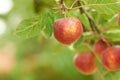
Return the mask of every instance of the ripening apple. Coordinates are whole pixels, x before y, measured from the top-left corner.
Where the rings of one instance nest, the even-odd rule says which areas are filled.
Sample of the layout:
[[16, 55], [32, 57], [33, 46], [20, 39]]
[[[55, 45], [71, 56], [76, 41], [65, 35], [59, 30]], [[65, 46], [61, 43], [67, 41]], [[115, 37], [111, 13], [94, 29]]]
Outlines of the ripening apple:
[[93, 53], [91, 52], [80, 52], [80, 53], [75, 55], [74, 60], [75, 67], [77, 68], [79, 72], [85, 75], [90, 75], [94, 74], [97, 69], [96, 60], [96, 59]]
[[110, 71], [114, 71], [120, 69], [120, 45], [115, 45], [117, 46], [113, 46], [108, 48], [103, 52], [102, 57], [102, 62], [106, 69]]
[[99, 39], [99, 41], [98, 39], [94, 45], [94, 49], [95, 53], [99, 55], [100, 57], [102, 53], [106, 48], [107, 50], [108, 45], [105, 43], [107, 42], [105, 42], [101, 39]]
[[83, 30], [81, 22], [77, 19], [75, 18], [61, 18], [63, 19], [59, 19], [55, 21], [54, 26], [54, 35], [57, 40], [63, 44], [64, 44], [68, 45], [72, 43], [78, 39], [79, 39], [82, 34]]

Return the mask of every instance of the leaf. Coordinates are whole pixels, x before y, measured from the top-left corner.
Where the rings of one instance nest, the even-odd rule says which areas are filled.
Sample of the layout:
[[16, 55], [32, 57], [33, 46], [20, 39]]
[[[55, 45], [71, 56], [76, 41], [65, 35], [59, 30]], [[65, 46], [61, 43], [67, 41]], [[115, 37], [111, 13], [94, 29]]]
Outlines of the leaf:
[[84, 24], [85, 27], [89, 27], [89, 22], [87, 17], [83, 14], [79, 15], [79, 18], [82, 24]]
[[74, 45], [74, 47], [76, 47], [80, 45], [83, 41], [84, 39], [83, 34], [79, 39]]
[[104, 74], [105, 80], [120, 80], [120, 76], [118, 75], [120, 75], [120, 71], [119, 70], [110, 72], [109, 71]]
[[78, 52], [82, 51], [86, 51], [90, 50], [88, 46], [84, 43], [84, 36], [82, 35], [79, 39], [74, 45], [75, 50]]
[[[114, 42], [120, 41], [120, 30], [111, 30], [103, 32], [102, 32], [106, 37], [112, 41], [116, 41]], [[88, 39], [91, 39], [91, 37], [95, 38], [95, 37], [91, 35], [95, 35], [91, 32], [86, 32], [82, 35]]]
[[51, 10], [49, 11], [47, 11], [49, 12], [45, 14], [44, 22], [45, 26], [44, 32], [47, 37], [53, 36], [52, 35], [53, 29], [55, 17], [53, 11]]
[[79, 12], [80, 14], [79, 10], [76, 10], [72, 11], [66, 11], [67, 18], [68, 17], [78, 17]]
[[104, 32], [105, 35], [113, 41], [120, 41], [120, 30], [110, 30], [106, 32]]
[[[54, 14], [55, 15], [52, 10], [49, 10], [45, 13], [39, 15], [41, 16], [37, 17], [36, 17], [28, 19], [23, 20], [18, 26], [15, 32], [16, 35], [18, 36], [27, 39], [25, 38], [30, 38], [36, 36], [37, 36], [41, 33], [39, 32], [43, 30], [46, 36], [49, 37], [52, 35], [54, 23], [55, 18]], [[43, 29], [44, 27], [44, 31]]]
[[[55, 70], [59, 72], [60, 73], [64, 74], [65, 76], [69, 76], [69, 79], [62, 79], [65, 80], [82, 80], [80, 79], [85, 80], [93, 80], [93, 76], [89, 75], [91, 76], [85, 76], [80, 73], [79, 72], [75, 67], [73, 63], [73, 59], [74, 55], [71, 50], [70, 50], [64, 46], [58, 45], [62, 48], [64, 49], [60, 51], [57, 52], [61, 54], [53, 55], [51, 57], [52, 62], [51, 63], [53, 64], [51, 64]], [[52, 54], [56, 53], [54, 52], [50, 53]], [[58, 49], [58, 46], [57, 47]]]
[[112, 15], [118, 13], [120, 9], [120, 1], [114, 0], [81, 0], [86, 4], [82, 6], [85, 7], [90, 7], [95, 10], [99, 12], [99, 13]]
[[21, 22], [18, 26], [15, 32], [15, 36], [16, 35], [19, 37], [26, 38], [24, 39], [29, 38], [39, 35], [39, 34], [41, 30], [43, 25], [41, 25], [42, 21], [41, 23], [41, 18], [40, 20], [37, 18], [29, 18], [31, 19], [26, 19]]

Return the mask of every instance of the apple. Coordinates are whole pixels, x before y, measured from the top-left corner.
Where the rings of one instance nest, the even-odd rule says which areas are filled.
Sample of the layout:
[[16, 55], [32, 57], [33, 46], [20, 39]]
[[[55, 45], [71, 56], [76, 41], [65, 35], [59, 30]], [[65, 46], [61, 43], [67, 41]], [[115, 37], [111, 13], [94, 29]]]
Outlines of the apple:
[[114, 71], [120, 69], [120, 45], [115, 45], [117, 46], [113, 46], [106, 49], [102, 54], [102, 62], [105, 68], [110, 71]]
[[57, 40], [63, 44], [64, 44], [68, 45], [72, 43], [78, 39], [79, 39], [82, 34], [83, 30], [81, 22], [77, 19], [75, 18], [61, 18], [63, 19], [59, 19], [55, 21], [54, 26], [54, 35]]
[[79, 72], [85, 75], [90, 75], [94, 74], [97, 69], [96, 60], [96, 59], [93, 53], [91, 52], [81, 52], [77, 54], [76, 54], [74, 58], [74, 62], [75, 66], [78, 70]]
[[99, 55], [100, 57], [102, 53], [106, 48], [107, 50], [108, 45], [101, 39], [99, 39], [99, 41], [98, 39], [94, 45], [94, 49], [95, 53]]

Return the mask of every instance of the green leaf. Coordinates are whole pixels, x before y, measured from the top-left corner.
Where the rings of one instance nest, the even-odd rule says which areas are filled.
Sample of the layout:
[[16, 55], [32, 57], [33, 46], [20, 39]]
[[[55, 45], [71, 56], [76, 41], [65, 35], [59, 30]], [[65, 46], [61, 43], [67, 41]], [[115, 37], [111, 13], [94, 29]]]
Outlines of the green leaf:
[[[116, 29], [118, 30], [111, 30], [102, 32], [106, 37], [112, 41], [116, 41], [114, 42], [119, 41], [120, 41], [120, 30]], [[88, 39], [95, 38], [95, 37], [91, 35], [95, 35], [91, 32], [86, 32], [82, 35]]]
[[104, 32], [105, 35], [113, 41], [120, 41], [120, 30], [110, 30], [106, 32]]
[[48, 10], [48, 11], [42, 14], [41, 13], [39, 17], [36, 17], [28, 19], [23, 20], [18, 26], [15, 32], [15, 34], [19, 37], [23, 38], [27, 39], [25, 38], [30, 38], [36, 36], [38, 36], [39, 35], [41, 30], [43, 30], [43, 31], [47, 37], [50, 37], [52, 35], [54, 23], [55, 16], [53, 15], [55, 15], [53, 11], [52, 10]]
[[78, 41], [74, 44], [74, 47], [77, 47], [83, 42], [84, 38], [85, 37], [81, 36]]
[[82, 7], [90, 7], [95, 10], [99, 12], [100, 13], [102, 13], [112, 15], [118, 13], [120, 9], [120, 1], [114, 0], [81, 0], [86, 4]]
[[120, 71], [118, 69], [117, 71], [113, 71], [109, 72], [109, 71], [104, 74], [105, 80], [115, 80], [113, 79], [118, 80], [120, 79], [120, 75], [119, 77], [120, 73]]
[[53, 36], [52, 35], [53, 29], [55, 17], [53, 11], [51, 10], [49, 11], [47, 11], [49, 12], [45, 14], [44, 22], [45, 26], [44, 32], [47, 37]]
[[40, 32], [43, 26], [42, 24], [41, 26], [42, 21], [41, 23], [41, 19], [35, 18], [29, 18], [31, 19], [26, 19], [21, 22], [18, 26], [15, 32], [15, 36], [16, 35], [19, 37], [26, 38], [24, 39], [29, 38], [39, 35]]
[[80, 14], [79, 10], [76, 10], [72, 11], [66, 11], [67, 18], [68, 17], [78, 17], [79, 12]]
[[81, 22], [81, 23], [85, 25], [85, 27], [88, 27], [89, 29], [89, 23], [88, 18], [84, 15], [86, 14], [82, 14], [78, 16], [80, 17], [79, 18]]
[[75, 50], [79, 52], [82, 51], [86, 51], [90, 50], [88, 46], [83, 42], [84, 40], [84, 36], [82, 35], [79, 39], [74, 45]]

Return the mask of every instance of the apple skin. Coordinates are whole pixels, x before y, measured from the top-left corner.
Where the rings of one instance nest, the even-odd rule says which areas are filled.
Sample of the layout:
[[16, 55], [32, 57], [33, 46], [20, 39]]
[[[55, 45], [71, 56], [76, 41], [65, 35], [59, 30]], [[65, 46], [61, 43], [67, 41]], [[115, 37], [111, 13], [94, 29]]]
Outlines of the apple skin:
[[80, 53], [75, 55], [74, 60], [74, 64], [76, 68], [77, 68], [79, 72], [85, 75], [91, 75], [95, 73], [97, 69], [96, 60], [96, 59], [93, 53], [91, 52], [80, 52]]
[[98, 39], [94, 45], [94, 50], [97, 55], [101, 56], [102, 52], [108, 48], [108, 45], [101, 39], [99, 39], [99, 41]]
[[117, 46], [113, 46], [106, 49], [103, 53], [101, 59], [102, 57], [102, 62], [105, 68], [109, 71], [114, 71], [120, 69], [120, 45], [115, 45]]
[[64, 44], [68, 45], [72, 43], [78, 39], [79, 39], [82, 34], [83, 30], [81, 22], [77, 19], [75, 18], [61, 18], [63, 19], [59, 19], [55, 21], [54, 26], [54, 35], [57, 40], [63, 44]]
[[118, 15], [118, 24], [120, 27], [120, 12]]

